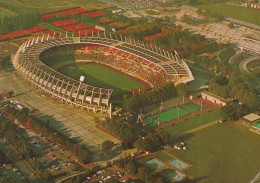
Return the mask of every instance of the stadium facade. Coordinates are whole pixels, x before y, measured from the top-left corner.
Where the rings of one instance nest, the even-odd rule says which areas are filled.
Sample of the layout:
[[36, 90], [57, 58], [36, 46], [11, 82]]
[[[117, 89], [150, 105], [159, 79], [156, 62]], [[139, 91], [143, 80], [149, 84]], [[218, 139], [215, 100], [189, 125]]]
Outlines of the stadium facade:
[[[115, 35], [114, 39], [110, 33], [110, 37], [105, 34], [101, 37], [99, 33], [95, 36], [84, 36], [74, 37], [56, 38], [53, 36], [44, 36], [35, 38], [27, 41], [21, 45], [13, 59], [13, 64], [16, 69], [27, 81], [55, 99], [61, 100], [65, 103], [71, 104], [77, 107], [85, 109], [89, 111], [108, 113], [111, 115], [112, 109], [110, 100], [113, 90], [92, 86], [82, 82], [73, 79], [67, 76], [62, 74], [48, 66], [41, 61], [41, 54], [48, 53], [48, 51], [65, 45], [71, 47], [71, 49], [79, 50], [86, 55], [90, 56], [97, 52], [102, 53], [108, 52], [102, 56], [104, 63], [148, 82], [154, 87], [158, 87], [166, 81], [173, 80], [176, 84], [181, 83], [186, 83], [194, 79], [190, 70], [185, 62], [179, 58], [177, 51], [173, 54], [167, 51], [152, 47], [145, 43]], [[145, 65], [140, 65], [143, 70], [134, 73], [132, 69], [121, 68], [123, 67], [129, 67], [132, 65], [138, 66], [134, 62], [141, 62]], [[106, 55], [111, 55], [111, 54], [115, 56], [109, 58], [113, 58], [118, 62], [106, 62]], [[95, 48], [89, 52], [88, 47]], [[132, 61], [131, 65], [129, 65], [128, 61]], [[124, 60], [122, 67], [122, 63], [117, 63]], [[153, 78], [158, 77], [156, 80]]]

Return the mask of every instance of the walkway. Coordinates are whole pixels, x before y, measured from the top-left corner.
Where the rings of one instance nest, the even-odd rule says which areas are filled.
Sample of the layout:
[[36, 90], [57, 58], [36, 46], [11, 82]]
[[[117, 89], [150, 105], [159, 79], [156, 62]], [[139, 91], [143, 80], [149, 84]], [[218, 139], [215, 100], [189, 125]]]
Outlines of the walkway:
[[200, 126], [191, 130], [184, 132], [187, 133], [193, 133], [203, 129], [211, 126], [217, 124], [217, 122], [220, 120], [215, 120], [217, 121], [214, 121], [210, 123]]
[[249, 72], [246, 66], [248, 63], [258, 58], [255, 56], [253, 57], [251, 57], [240, 62], [239, 65], [240, 70], [244, 70], [248, 72]]

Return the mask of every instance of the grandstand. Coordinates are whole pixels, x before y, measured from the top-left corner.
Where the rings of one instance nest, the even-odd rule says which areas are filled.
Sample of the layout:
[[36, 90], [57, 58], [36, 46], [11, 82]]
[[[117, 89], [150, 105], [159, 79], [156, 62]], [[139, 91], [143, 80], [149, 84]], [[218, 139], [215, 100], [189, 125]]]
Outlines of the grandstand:
[[50, 50], [61, 49], [64, 47], [75, 50], [75, 56], [77, 60], [91, 59], [96, 62], [101, 62], [117, 69], [122, 70], [126, 73], [139, 78], [149, 83], [154, 87], [159, 87], [168, 81], [175, 81], [176, 84], [182, 82], [186, 83], [194, 79], [186, 63], [180, 60], [177, 52], [171, 53], [159, 50], [155, 47], [150, 47], [142, 43], [131, 40], [127, 38], [119, 40], [111, 36], [108, 38], [105, 32], [103, 38], [99, 33], [95, 36], [87, 36], [57, 38], [48, 36], [38, 37], [25, 42], [18, 50], [13, 60], [13, 63], [18, 72], [22, 74], [24, 78], [41, 90], [53, 97], [62, 100], [62, 101], [87, 110], [106, 112], [111, 114], [111, 104], [109, 101], [113, 90], [109, 89], [101, 88], [82, 83], [60, 73], [46, 65], [40, 59], [42, 55], [48, 54]]

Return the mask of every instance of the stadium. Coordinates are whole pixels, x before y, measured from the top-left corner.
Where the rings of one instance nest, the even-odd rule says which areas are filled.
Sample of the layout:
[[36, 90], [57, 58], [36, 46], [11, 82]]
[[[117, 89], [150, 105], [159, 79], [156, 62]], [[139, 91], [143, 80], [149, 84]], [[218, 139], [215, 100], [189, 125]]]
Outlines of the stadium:
[[[98, 34], [90, 36], [67, 37], [69, 36], [62, 37], [48, 36], [44, 35], [25, 42], [21, 45], [13, 59], [13, 64], [16, 69], [27, 81], [52, 97], [63, 101], [64, 102], [86, 110], [111, 114], [112, 110], [112, 105], [110, 101], [113, 91], [118, 90], [120, 86], [108, 88], [102, 87], [102, 83], [97, 86], [95, 82], [89, 83], [84, 77], [79, 81], [80, 74], [77, 71], [82, 71], [82, 66], [86, 67], [86, 64], [96, 64], [120, 74], [113, 83], [118, 84], [121, 76], [129, 78], [136, 81], [140, 84], [144, 85], [144, 91], [154, 87], [158, 88], [168, 81], [174, 81], [175, 84], [182, 83], [186, 83], [194, 79], [190, 70], [185, 62], [179, 58], [177, 52], [171, 53], [156, 47], [150, 46], [146, 43], [133, 40], [132, 39], [116, 35], [107, 36], [105, 32], [102, 36]], [[78, 66], [75, 76], [70, 75], [71, 71], [66, 74], [61, 71], [65, 69], [58, 69], [53, 66], [59, 58], [55, 58], [50, 60], [48, 56], [58, 54], [62, 57], [62, 51], [70, 51], [75, 59], [74, 66]], [[120, 89], [128, 92], [140, 91], [140, 87], [138, 88], [133, 87], [128, 89]], [[108, 78], [102, 73], [98, 73], [99, 77]], [[129, 82], [124, 81], [125, 85]]]

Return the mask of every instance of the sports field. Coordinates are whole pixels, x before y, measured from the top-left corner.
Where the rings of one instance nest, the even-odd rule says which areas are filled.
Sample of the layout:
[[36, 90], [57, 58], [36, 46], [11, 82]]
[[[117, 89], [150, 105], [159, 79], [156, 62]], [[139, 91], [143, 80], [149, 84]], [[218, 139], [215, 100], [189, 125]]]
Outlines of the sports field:
[[178, 118], [179, 115], [180, 117], [185, 115], [189, 113], [187, 112], [177, 108], [173, 108], [173, 109], [168, 110], [152, 116], [145, 119], [144, 122], [149, 124], [150, 126], [154, 126], [158, 125], [158, 117], [159, 115], [159, 120], [160, 124], [163, 123], [167, 122], [174, 119]]
[[195, 112], [199, 110], [200, 110], [200, 106], [196, 104], [193, 103], [190, 103], [180, 106], [180, 108], [190, 113]]
[[246, 127], [230, 122], [223, 123], [218, 123], [214, 125], [191, 134], [187, 137], [185, 141], [188, 145], [187, 151], [179, 151], [175, 150], [170, 153], [192, 164], [194, 167], [186, 171], [186, 173], [192, 176], [196, 182], [203, 183], [209, 183], [231, 182], [242, 183], [249, 182], [260, 170], [260, 163], [259, 159], [260, 149], [260, 137], [259, 135], [249, 131]]
[[217, 14], [218, 15], [225, 16], [233, 18], [240, 20], [258, 25], [260, 25], [260, 18], [259, 20], [260, 15], [260, 11], [252, 8], [243, 7], [225, 4], [226, 3], [205, 3], [197, 5], [195, 7], [209, 10], [213, 13]]
[[178, 108], [173, 108], [154, 115], [145, 119], [144, 122], [148, 124], [150, 125], [148, 126], [154, 126], [158, 125], [158, 118], [160, 123], [164, 123], [177, 118], [185, 115], [189, 113], [191, 113], [200, 110], [200, 106], [199, 106], [196, 104], [192, 103], [188, 103], [188, 104], [183, 105]]
[[190, 118], [189, 120], [178, 123], [177, 124], [173, 126], [169, 126], [165, 128], [169, 133], [176, 135], [181, 135], [187, 131], [188, 131], [197, 127], [210, 123], [214, 121], [219, 120], [220, 115], [219, 114], [219, 110], [214, 110], [216, 111], [210, 112], [204, 115], [200, 115], [195, 117]]
[[70, 50], [68, 51], [59, 52], [54, 54], [48, 54], [40, 59], [46, 64], [59, 72], [72, 78], [78, 80], [81, 75], [85, 76], [85, 83], [91, 85], [99, 87], [113, 89], [114, 91], [112, 96], [116, 96], [139, 88], [144, 92], [145, 88], [143, 84], [137, 81], [108, 68], [104, 66], [93, 63], [78, 64], [77, 65], [73, 53], [75, 52]]
[[87, 76], [85, 78], [85, 83], [95, 86], [100, 87], [114, 89], [114, 95], [116, 95], [124, 93], [128, 91], [131, 91], [135, 89], [140, 88], [144, 91], [144, 86], [140, 83], [126, 76], [124, 76], [114, 71], [100, 65], [92, 64], [94, 63], [91, 63], [82, 65], [78, 66], [76, 65], [66, 68], [60, 72], [64, 74], [78, 80], [81, 75]]

